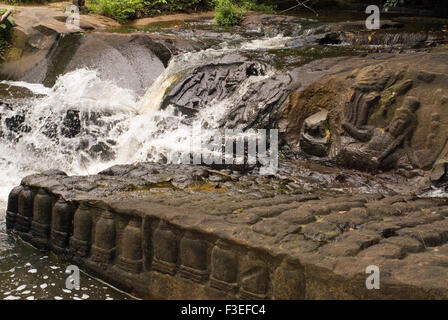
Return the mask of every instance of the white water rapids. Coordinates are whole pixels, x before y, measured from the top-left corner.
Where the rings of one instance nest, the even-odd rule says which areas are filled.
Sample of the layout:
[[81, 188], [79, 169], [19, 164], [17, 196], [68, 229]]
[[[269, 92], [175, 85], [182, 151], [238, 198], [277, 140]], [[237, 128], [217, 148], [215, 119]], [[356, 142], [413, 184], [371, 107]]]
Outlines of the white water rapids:
[[[1, 120], [0, 153], [0, 203], [4, 206], [9, 192], [26, 175], [50, 169], [59, 169], [71, 175], [85, 175], [94, 174], [115, 164], [126, 164], [142, 161], [156, 161], [170, 152], [183, 151], [187, 146], [183, 143], [193, 127], [202, 127], [213, 128], [232, 105], [232, 99], [242, 95], [251, 83], [270, 77], [270, 71], [264, 76], [254, 76], [241, 83], [233, 96], [220, 101], [213, 101], [193, 118], [188, 121], [171, 107], [159, 110], [166, 89], [187, 69], [193, 68], [239, 49], [237, 48], [224, 48], [219, 50], [210, 49], [194, 53], [187, 53], [173, 58], [166, 70], [162, 73], [143, 97], [137, 97], [132, 90], [121, 88], [112, 82], [101, 79], [97, 70], [79, 69], [60, 76], [52, 88], [47, 88], [42, 85], [22, 82], [2, 82], [13, 86], [22, 87], [42, 96], [27, 99], [10, 109], [4, 106], [1, 112], [4, 118], [13, 117], [21, 109], [26, 116], [21, 128], [29, 128], [23, 132], [12, 132], [5, 127], [5, 121]], [[78, 113], [81, 124], [81, 132], [73, 137], [67, 137], [60, 133], [68, 111]], [[241, 46], [248, 50], [283, 47], [289, 38], [280, 36], [261, 41], [245, 43]], [[98, 156], [103, 148], [108, 155], [104, 157]]]

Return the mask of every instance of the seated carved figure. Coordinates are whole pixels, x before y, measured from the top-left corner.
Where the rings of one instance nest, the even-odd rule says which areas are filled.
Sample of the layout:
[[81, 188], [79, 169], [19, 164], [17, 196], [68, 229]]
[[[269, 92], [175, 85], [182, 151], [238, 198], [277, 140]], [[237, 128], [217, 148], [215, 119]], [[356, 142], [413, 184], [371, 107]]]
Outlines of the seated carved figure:
[[413, 97], [406, 97], [401, 107], [397, 109], [391, 122], [386, 128], [375, 128], [371, 130], [371, 136], [368, 142], [365, 143], [354, 140], [353, 138], [357, 139], [357, 136], [352, 134], [350, 130], [345, 131], [352, 137], [345, 137], [346, 144], [341, 151], [339, 158], [342, 162], [364, 169], [377, 169], [386, 166], [394, 166], [402, 157], [407, 156], [405, 151], [406, 147], [410, 140], [417, 124], [417, 118], [415, 114], [420, 105], [419, 101]]

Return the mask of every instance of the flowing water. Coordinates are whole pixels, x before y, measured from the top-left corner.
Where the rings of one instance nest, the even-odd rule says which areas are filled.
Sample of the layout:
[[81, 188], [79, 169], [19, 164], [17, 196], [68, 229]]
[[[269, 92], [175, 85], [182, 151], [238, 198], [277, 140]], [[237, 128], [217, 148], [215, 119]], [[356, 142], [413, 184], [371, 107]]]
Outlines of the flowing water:
[[251, 85], [272, 75], [273, 70], [266, 69], [264, 75], [250, 77], [241, 83], [234, 94], [219, 101], [213, 101], [191, 118], [178, 114], [173, 107], [159, 109], [166, 89], [187, 70], [239, 50], [256, 50], [270, 48], [282, 48], [290, 38], [277, 36], [272, 38], [248, 41], [239, 45], [225, 45], [220, 49], [210, 49], [194, 53], [186, 53], [172, 58], [169, 65], [143, 97], [139, 97], [132, 90], [119, 87], [112, 81], [102, 79], [98, 71], [84, 68], [60, 75], [52, 89], [39, 84], [5, 81], [1, 83], [4, 96], [9, 92], [26, 91], [28, 97], [20, 98], [13, 94], [10, 103], [0, 105], [1, 122], [0, 131], [0, 192], [0, 299], [125, 299], [129, 296], [85, 274], [81, 278], [81, 289], [72, 291], [65, 288], [66, 277], [65, 270], [68, 264], [51, 255], [44, 255], [33, 248], [6, 234], [4, 221], [6, 201], [9, 192], [26, 175], [50, 169], [60, 169], [71, 175], [83, 175], [94, 174], [112, 165], [142, 161], [157, 161], [170, 152], [182, 151], [185, 146], [183, 142], [193, 126], [213, 129], [232, 105], [232, 101], [243, 94]]

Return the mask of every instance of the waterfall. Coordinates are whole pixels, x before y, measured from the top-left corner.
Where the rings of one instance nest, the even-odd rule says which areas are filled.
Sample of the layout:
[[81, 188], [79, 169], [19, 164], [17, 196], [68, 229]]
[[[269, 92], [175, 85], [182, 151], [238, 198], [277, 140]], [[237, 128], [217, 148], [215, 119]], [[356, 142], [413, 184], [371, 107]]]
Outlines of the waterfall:
[[17, 184], [25, 175], [51, 168], [64, 170], [73, 174], [93, 174], [93, 169], [89, 167], [88, 162], [92, 157], [89, 153], [90, 148], [97, 146], [108, 146], [108, 137], [116, 131], [123, 130], [122, 125], [130, 117], [136, 114], [135, 106], [137, 99], [132, 91], [120, 88], [108, 81], [101, 80], [95, 70], [79, 69], [59, 77], [53, 88], [46, 88], [41, 85], [18, 82], [3, 82], [12, 86], [22, 87], [42, 96], [29, 99], [8, 105], [0, 105], [2, 117], [0, 129], [0, 179], [4, 182], [0, 188], [0, 198], [5, 199], [11, 188], [11, 184]]
[[111, 81], [103, 80], [97, 71], [83, 68], [59, 76], [53, 88], [47, 88], [40, 84], [34, 84], [18, 81], [2, 81], [4, 85], [28, 90], [34, 93], [35, 97], [15, 101], [10, 105], [6, 104], [0, 105], [0, 179], [4, 182], [0, 188], [0, 200], [5, 201], [11, 188], [19, 183], [24, 176], [49, 169], [60, 169], [70, 174], [81, 175], [94, 174], [112, 165], [130, 163], [141, 161], [159, 161], [171, 153], [185, 151], [187, 138], [193, 127], [208, 128], [201, 133], [206, 135], [215, 128], [235, 101], [245, 93], [250, 86], [273, 75], [275, 70], [267, 69], [264, 75], [250, 77], [239, 85], [234, 94], [218, 101], [212, 101], [192, 118], [188, 119], [172, 106], [159, 110], [167, 90], [188, 72], [199, 66], [225, 59], [242, 49], [253, 50], [283, 47], [290, 38], [278, 36], [273, 38], [250, 41], [235, 46], [224, 44], [222, 48], [181, 54], [172, 58], [167, 68], [156, 80], [143, 97], [139, 98], [132, 90], [121, 88]]

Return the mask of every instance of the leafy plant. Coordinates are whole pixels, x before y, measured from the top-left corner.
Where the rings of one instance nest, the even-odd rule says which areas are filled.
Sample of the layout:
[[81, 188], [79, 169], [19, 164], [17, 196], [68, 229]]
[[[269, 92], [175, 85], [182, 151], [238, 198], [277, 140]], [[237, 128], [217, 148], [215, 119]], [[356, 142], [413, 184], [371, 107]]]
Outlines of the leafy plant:
[[[14, 26], [15, 22], [13, 18], [9, 16], [4, 23], [0, 23], [0, 58], [1, 60], [5, 60], [5, 52], [10, 46], [9, 42], [10, 40], [10, 28]], [[3, 8], [0, 8], [0, 16], [1, 16], [8, 11], [7, 10]]]
[[[0, 24], [0, 29], [3, 30], [8, 30], [9, 28], [14, 26], [15, 25], [15, 21], [12, 17], [8, 17], [6, 20], [6, 22]], [[0, 15], [3, 15], [3, 13], [0, 13]]]
[[87, 3], [88, 9], [92, 11], [115, 19], [120, 22], [125, 22], [125, 21], [136, 17], [137, 12], [144, 7], [144, 0], [92, 0]]
[[89, 10], [112, 18], [122, 23], [132, 19], [168, 12], [174, 12], [190, 10], [195, 10], [199, 7], [205, 8], [209, 7], [210, 0], [91, 0], [86, 2]]
[[276, 6], [274, 5], [270, 5], [262, 3], [259, 3], [253, 0], [242, 0], [239, 4], [239, 5], [243, 10], [252, 11], [259, 11], [267, 13], [274, 13], [275, 11]]
[[12, 5], [22, 4], [25, 3], [25, 4], [36, 3], [42, 4], [47, 2], [47, 0], [6, 0], [2, 1]]
[[217, 0], [215, 6], [215, 19], [218, 24], [222, 26], [232, 26], [238, 24], [241, 20], [245, 13], [243, 9], [237, 6], [230, 0]]
[[384, 3], [384, 8], [386, 11], [391, 8], [397, 6], [399, 4], [404, 4], [405, 1], [403, 0], [387, 0], [385, 4]]

